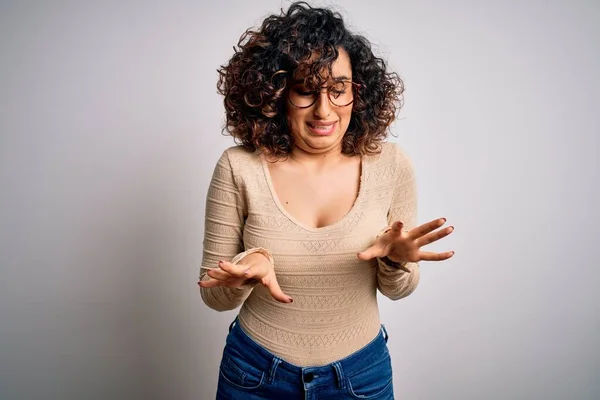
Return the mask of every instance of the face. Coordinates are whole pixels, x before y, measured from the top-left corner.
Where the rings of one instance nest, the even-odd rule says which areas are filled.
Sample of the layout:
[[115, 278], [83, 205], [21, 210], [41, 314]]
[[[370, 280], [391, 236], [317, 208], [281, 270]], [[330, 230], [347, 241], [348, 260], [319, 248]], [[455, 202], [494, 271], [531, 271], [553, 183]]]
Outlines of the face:
[[[342, 142], [343, 137], [349, 125], [352, 112], [352, 104], [344, 106], [336, 106], [329, 101], [327, 87], [323, 87], [316, 99], [315, 103], [306, 108], [298, 108], [287, 102], [287, 113], [288, 125], [294, 140], [295, 146], [308, 153], [321, 154], [333, 152], [341, 152]], [[349, 56], [345, 50], [340, 47], [338, 59], [332, 64], [332, 75], [326, 85], [333, 85], [336, 80], [352, 81], [352, 70]], [[291, 86], [290, 91], [295, 96], [302, 96], [307, 93], [301, 82]], [[346, 90], [352, 91], [352, 85], [346, 84]], [[342, 93], [333, 91], [331, 97], [335, 100], [336, 93]], [[296, 81], [301, 80], [303, 76], [296, 76]]]

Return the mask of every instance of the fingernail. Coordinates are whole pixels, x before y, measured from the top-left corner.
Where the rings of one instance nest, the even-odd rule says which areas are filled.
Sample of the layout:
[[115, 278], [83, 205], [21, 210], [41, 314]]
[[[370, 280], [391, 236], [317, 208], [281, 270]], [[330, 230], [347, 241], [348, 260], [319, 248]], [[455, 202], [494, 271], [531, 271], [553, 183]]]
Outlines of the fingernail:
[[223, 262], [221, 259], [218, 263], [219, 266], [222, 266]]
[[291, 297], [289, 298], [288, 299], [289, 303], [293, 303], [293, 299]]
[[442, 218], [442, 220], [445, 224], [446, 220], [447, 222], [446, 218]]
[[200, 287], [201, 285], [201, 281], [199, 281], [197, 282]]

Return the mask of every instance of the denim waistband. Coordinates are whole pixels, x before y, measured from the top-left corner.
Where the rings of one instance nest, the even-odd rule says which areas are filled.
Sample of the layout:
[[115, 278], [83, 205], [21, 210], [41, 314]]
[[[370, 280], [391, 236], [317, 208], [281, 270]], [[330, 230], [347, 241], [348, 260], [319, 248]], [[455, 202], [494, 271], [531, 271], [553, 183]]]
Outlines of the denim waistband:
[[369, 343], [360, 349], [344, 358], [326, 365], [320, 366], [301, 367], [288, 362], [273, 354], [253, 340], [242, 328], [236, 318], [231, 324], [229, 328], [230, 333], [227, 338], [227, 345], [232, 347], [241, 353], [257, 367], [265, 372], [269, 383], [272, 383], [275, 378], [296, 383], [305, 383], [318, 379], [324, 384], [330, 384], [335, 383], [340, 389], [344, 389], [346, 378], [369, 368], [389, 352], [387, 345], [388, 336], [385, 328], [382, 324], [378, 335]]

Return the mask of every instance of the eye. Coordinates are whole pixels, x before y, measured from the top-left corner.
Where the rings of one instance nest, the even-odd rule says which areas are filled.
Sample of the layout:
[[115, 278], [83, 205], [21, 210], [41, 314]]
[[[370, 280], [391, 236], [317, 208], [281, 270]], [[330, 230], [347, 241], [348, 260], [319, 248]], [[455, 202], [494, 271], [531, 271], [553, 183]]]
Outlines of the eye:
[[347, 85], [345, 81], [338, 81], [336, 82], [330, 86], [330, 91], [335, 94], [341, 94], [345, 93], [347, 89]]
[[331, 90], [330, 93], [336, 98], [337, 98], [341, 95], [347, 92], [344, 90]]
[[295, 93], [301, 96], [310, 96], [314, 95], [314, 92], [310, 91], [305, 90], [307, 89], [301, 88], [295, 88], [293, 89]]

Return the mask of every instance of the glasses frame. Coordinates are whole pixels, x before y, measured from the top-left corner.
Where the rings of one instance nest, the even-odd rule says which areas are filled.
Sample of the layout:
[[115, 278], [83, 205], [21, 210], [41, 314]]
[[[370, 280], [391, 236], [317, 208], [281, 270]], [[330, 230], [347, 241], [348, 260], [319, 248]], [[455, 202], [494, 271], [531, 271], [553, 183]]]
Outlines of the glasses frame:
[[[327, 96], [330, 103], [334, 106], [339, 108], [346, 107], [350, 105], [354, 102], [360, 88], [364, 87], [364, 85], [354, 82], [350, 80], [342, 80], [338, 82], [351, 83], [353, 92], [353, 97], [351, 101], [345, 105], [339, 105], [335, 104], [331, 98], [331, 92], [328, 85], [327, 89]], [[319, 96], [318, 96], [323, 89], [320, 91], [312, 91], [312, 93], [316, 93], [317, 95], [314, 100], [310, 105], [304, 106], [299, 106], [293, 103], [290, 97], [290, 93], [291, 87], [287, 92], [286, 96], [289, 103], [294, 107], [300, 109], [304, 109], [312, 107], [316, 102]]]

